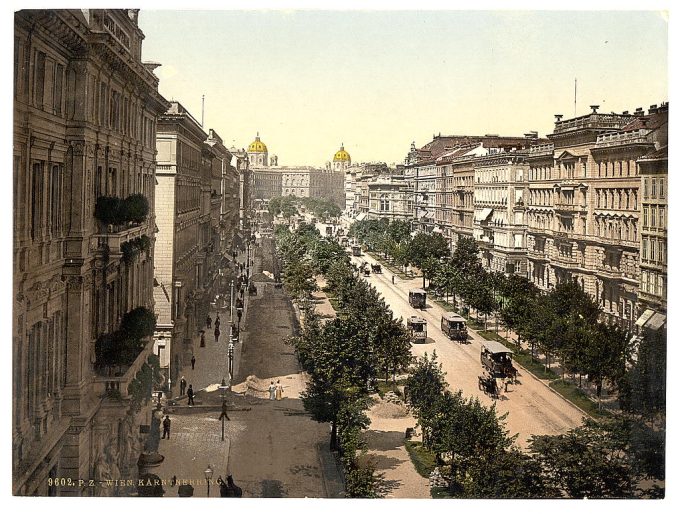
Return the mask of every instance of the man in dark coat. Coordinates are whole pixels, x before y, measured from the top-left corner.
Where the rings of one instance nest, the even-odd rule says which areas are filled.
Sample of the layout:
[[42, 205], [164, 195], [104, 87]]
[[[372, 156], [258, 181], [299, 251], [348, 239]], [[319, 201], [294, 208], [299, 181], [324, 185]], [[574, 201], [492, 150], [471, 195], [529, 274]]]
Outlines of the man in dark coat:
[[195, 356], [192, 355], [191, 362], [192, 370], [196, 369], [195, 368], [195, 363], [196, 361]]
[[167, 414], [165, 418], [163, 421], [163, 432], [162, 439], [165, 439], [167, 434], [167, 438], [170, 439], [170, 429], [171, 421], [168, 415]]
[[193, 406], [194, 404], [194, 393], [192, 385], [190, 384], [188, 389], [187, 392], [188, 401], [188, 405]]
[[211, 328], [212, 323], [212, 319], [209, 314], [206, 319], [206, 324], [207, 328]]

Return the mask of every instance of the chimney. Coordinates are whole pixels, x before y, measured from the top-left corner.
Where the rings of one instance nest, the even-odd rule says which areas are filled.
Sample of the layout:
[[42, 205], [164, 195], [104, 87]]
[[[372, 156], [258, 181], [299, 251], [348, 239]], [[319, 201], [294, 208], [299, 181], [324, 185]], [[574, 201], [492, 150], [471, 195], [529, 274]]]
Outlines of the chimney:
[[590, 114], [597, 114], [597, 108], [598, 110], [600, 106], [598, 105], [590, 105], [591, 110], [592, 108], [592, 113]]
[[637, 107], [634, 113], [635, 116], [640, 116], [644, 115], [644, 111], [641, 107]]
[[623, 110], [622, 115], [629, 115], [629, 111], [624, 111]]
[[658, 108], [657, 104], [652, 104], [654, 105], [650, 105], [649, 110], [649, 114], [655, 114], [658, 112]]
[[561, 120], [563, 116], [562, 114], [557, 114], [553, 115], [555, 116], [555, 121], [556, 123], [561, 121]]

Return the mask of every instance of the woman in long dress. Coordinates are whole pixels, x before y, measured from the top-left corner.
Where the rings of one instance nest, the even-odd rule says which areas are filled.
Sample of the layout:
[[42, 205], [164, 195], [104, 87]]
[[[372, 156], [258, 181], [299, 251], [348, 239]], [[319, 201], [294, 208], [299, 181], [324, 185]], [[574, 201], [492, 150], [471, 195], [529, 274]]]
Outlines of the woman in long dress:
[[269, 388], [269, 399], [271, 400], [275, 400], [276, 398], [276, 394], [277, 388], [273, 381], [271, 381]]
[[276, 400], [281, 400], [282, 398], [283, 390], [283, 386], [281, 385], [279, 380], [277, 380], [276, 389]]

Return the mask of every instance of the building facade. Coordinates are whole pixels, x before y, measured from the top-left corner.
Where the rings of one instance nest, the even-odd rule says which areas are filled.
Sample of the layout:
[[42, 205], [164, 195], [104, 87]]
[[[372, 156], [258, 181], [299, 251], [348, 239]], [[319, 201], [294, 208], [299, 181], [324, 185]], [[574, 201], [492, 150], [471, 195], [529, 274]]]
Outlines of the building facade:
[[160, 362], [168, 364], [171, 383], [176, 385], [181, 368], [188, 364], [193, 351], [193, 340], [206, 315], [208, 300], [207, 289], [211, 281], [210, 258], [215, 250], [216, 233], [215, 228], [219, 218], [220, 200], [213, 195], [213, 186], [220, 187], [221, 169], [216, 154], [206, 141], [208, 137], [199, 124], [179, 102], [173, 101], [166, 112], [159, 117], [157, 132], [157, 181], [156, 222], [158, 229], [156, 248], [154, 297], [157, 316], [156, 343], [162, 358]]
[[[14, 244], [13, 365], [14, 373], [12, 419], [13, 494], [19, 495], [80, 495], [107, 494], [100, 488], [90, 488], [77, 480], [85, 477], [102, 478], [109, 469], [117, 475], [133, 476], [140, 450], [139, 432], [140, 414], [127, 388], [153, 351], [153, 342], [145, 339], [143, 350], [114, 377], [102, 365], [96, 341], [118, 329], [123, 316], [136, 307], [153, 308], [155, 126], [158, 115], [168, 106], [158, 92], [158, 80], [152, 71], [158, 65], [141, 62], [142, 33], [137, 22], [138, 10], [128, 9], [18, 11], [15, 15], [14, 122]], [[148, 205], [145, 216], [123, 214], [114, 222], [101, 206], [103, 198]], [[56, 488], [48, 478], [73, 479], [67, 486]], [[144, 251], [134, 253], [130, 248], [144, 246]]]

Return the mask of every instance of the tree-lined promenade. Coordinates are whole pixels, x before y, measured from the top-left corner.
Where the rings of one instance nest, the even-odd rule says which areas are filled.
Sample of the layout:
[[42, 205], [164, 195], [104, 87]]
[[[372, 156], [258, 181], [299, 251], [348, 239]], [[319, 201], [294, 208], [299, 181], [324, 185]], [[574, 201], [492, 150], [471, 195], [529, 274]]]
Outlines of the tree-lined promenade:
[[[291, 340], [301, 365], [308, 375], [307, 387], [302, 396], [305, 408], [316, 421], [331, 424], [331, 449], [338, 451], [345, 473], [346, 491], [349, 497], [373, 497], [377, 495], [375, 470], [361, 457], [366, 445], [362, 433], [369, 425], [369, 419], [365, 412], [370, 405], [369, 394], [380, 373], [386, 379], [405, 370], [411, 361], [410, 341], [402, 322], [393, 318], [392, 313], [375, 289], [359, 278], [343, 248], [335, 241], [322, 238], [313, 226], [303, 224], [294, 232], [280, 225], [276, 230], [277, 250], [283, 265], [283, 281], [287, 291], [296, 299], [303, 313], [303, 323], [299, 336]], [[317, 285], [313, 277], [319, 274], [325, 275], [327, 289], [334, 295], [338, 314], [333, 320], [322, 320], [315, 312], [309, 300]]]

